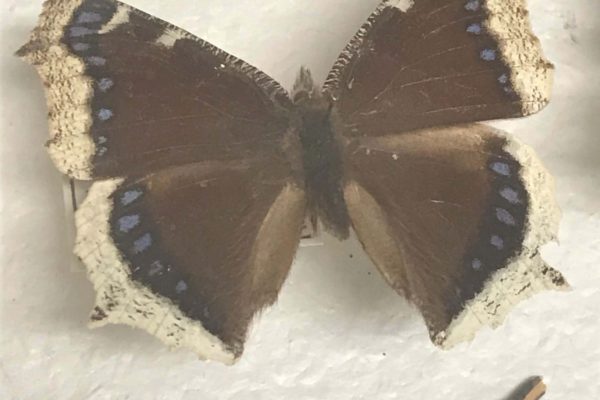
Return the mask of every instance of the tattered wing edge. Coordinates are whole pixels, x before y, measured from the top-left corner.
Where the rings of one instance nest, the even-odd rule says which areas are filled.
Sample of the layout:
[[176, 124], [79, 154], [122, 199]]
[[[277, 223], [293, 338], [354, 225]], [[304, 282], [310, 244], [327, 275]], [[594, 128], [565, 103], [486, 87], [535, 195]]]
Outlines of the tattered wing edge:
[[213, 55], [222, 59], [225, 65], [242, 74], [249, 78], [261, 89], [266, 93], [275, 104], [287, 108], [293, 106], [288, 91], [278, 82], [273, 78], [247, 62], [225, 51], [189, 32], [179, 27], [136, 8], [115, 0], [112, 0], [120, 6], [126, 8], [128, 12], [156, 22], [164, 27], [165, 34], [171, 38], [162, 37], [156, 42], [168, 46], [172, 46], [176, 40], [183, 39], [192, 40], [196, 42], [205, 50]]
[[554, 180], [531, 148], [512, 137], [508, 136], [505, 150], [521, 164], [521, 177], [529, 195], [529, 208], [523, 245], [521, 252], [510, 260], [506, 266], [498, 271], [486, 282], [482, 291], [473, 299], [468, 302], [462, 312], [454, 318], [446, 330], [436, 334], [433, 340], [435, 344], [445, 349], [450, 348], [462, 342], [471, 341], [482, 326], [489, 326], [495, 329], [503, 323], [508, 314], [518, 303], [544, 290], [568, 290], [569, 286], [560, 273], [547, 265], [539, 254], [539, 247], [556, 239], [561, 214], [554, 196], [555, 190]]
[[323, 91], [329, 92], [334, 96], [338, 88], [345, 68], [349, 65], [353, 58], [360, 48], [369, 32], [373, 27], [377, 19], [383, 12], [386, 8], [391, 7], [388, 0], [386, 0], [381, 2], [377, 8], [375, 9], [342, 51], [336, 60], [327, 76], [323, 85]]
[[511, 74], [510, 79], [513, 90], [520, 96], [523, 115], [531, 115], [541, 110], [548, 104], [551, 94], [553, 82], [553, 65], [544, 57], [539, 39], [533, 34], [526, 5], [526, 0], [485, 0], [484, 4], [489, 16], [488, 20], [484, 24], [492, 36], [496, 38], [503, 59], [510, 68]]
[[109, 220], [112, 208], [111, 195], [123, 181], [122, 178], [95, 182], [75, 216], [77, 231], [76, 243], [74, 252], [85, 264], [89, 279], [92, 283], [96, 292], [96, 299], [89, 326], [93, 328], [111, 324], [123, 324], [142, 329], [155, 336], [171, 348], [188, 348], [195, 352], [201, 359], [212, 360], [231, 365], [237, 361], [235, 354], [218, 338], [207, 331], [199, 321], [193, 320], [186, 316], [169, 300], [153, 293], [148, 289], [132, 280], [129, 267], [124, 262], [110, 235]]
[[70, 21], [74, 12], [81, 4], [83, 0], [47, 0], [43, 5], [43, 10], [27, 44], [17, 51], [17, 55], [36, 67], [46, 89], [46, 99], [48, 110], [50, 140], [47, 145], [50, 156], [60, 171], [76, 179], [89, 180], [92, 175], [92, 158], [97, 149], [89, 133], [93, 121], [90, 106], [90, 102], [93, 95], [93, 81], [85, 75], [85, 64], [80, 58], [72, 54], [65, 45], [61, 43], [64, 28]]

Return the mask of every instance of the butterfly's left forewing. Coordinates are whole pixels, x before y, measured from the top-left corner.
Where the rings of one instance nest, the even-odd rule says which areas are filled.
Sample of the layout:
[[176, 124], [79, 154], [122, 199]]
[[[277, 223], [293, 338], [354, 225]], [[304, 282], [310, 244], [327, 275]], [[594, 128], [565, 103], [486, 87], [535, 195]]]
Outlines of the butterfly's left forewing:
[[49, 0], [44, 3], [42, 14], [29, 42], [17, 53], [35, 65], [46, 87], [51, 139], [48, 144], [51, 157], [61, 171], [77, 179], [90, 179], [141, 174], [173, 165], [200, 161], [240, 159], [275, 150], [279, 140], [288, 129], [288, 110], [291, 104], [286, 92], [279, 84], [253, 67], [183, 30], [125, 4], [112, 0]]

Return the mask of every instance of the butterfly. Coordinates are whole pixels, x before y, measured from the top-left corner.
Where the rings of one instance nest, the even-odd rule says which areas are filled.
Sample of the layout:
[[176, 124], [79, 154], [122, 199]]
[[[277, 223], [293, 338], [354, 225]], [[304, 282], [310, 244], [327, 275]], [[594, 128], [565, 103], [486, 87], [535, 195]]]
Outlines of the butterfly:
[[111, 0], [47, 0], [29, 42], [16, 53], [35, 66], [45, 85], [49, 112], [49, 154], [59, 170], [73, 179], [94, 181], [76, 216], [77, 235], [75, 252], [84, 263], [97, 295], [90, 325], [125, 324], [146, 330], [172, 348], [187, 347], [205, 359], [231, 364], [241, 357], [247, 332], [257, 313], [275, 302], [289, 271], [298, 246], [305, 217], [317, 218], [326, 231], [343, 240], [353, 231], [389, 285], [420, 310], [434, 344], [446, 348], [472, 338], [480, 326], [498, 326], [516, 303], [543, 289], [566, 289], [564, 277], [542, 260], [538, 247], [555, 238], [560, 216], [554, 199], [552, 179], [529, 147], [480, 121], [527, 116], [541, 110], [549, 101], [553, 69], [531, 31], [524, 0], [386, 0], [379, 5], [340, 55], [321, 88], [315, 84], [308, 69], [302, 68], [290, 93], [266, 74], [185, 31], [120, 2]]

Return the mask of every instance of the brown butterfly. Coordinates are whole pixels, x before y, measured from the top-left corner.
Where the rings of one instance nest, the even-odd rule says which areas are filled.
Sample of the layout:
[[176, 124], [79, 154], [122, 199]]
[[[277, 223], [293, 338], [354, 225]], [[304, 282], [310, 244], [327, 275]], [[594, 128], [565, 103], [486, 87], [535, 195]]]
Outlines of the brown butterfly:
[[47, 149], [58, 168], [72, 178], [95, 181], [76, 217], [77, 237], [75, 253], [83, 260], [98, 296], [91, 317], [93, 327], [119, 322], [147, 330], [172, 347], [189, 347], [203, 358], [232, 363], [241, 356], [248, 327], [256, 313], [275, 301], [292, 263], [306, 215], [318, 219], [327, 231], [344, 240], [352, 228], [388, 283], [420, 309], [434, 343], [445, 348], [472, 337], [481, 325], [497, 326], [515, 303], [543, 289], [567, 287], [562, 275], [543, 263], [538, 247], [555, 237], [559, 219], [551, 178], [528, 147], [477, 121], [524, 116], [537, 112], [549, 102], [553, 67], [544, 59], [537, 39], [531, 33], [524, 0], [386, 0], [378, 7], [340, 55], [322, 88], [316, 87], [308, 71], [302, 69], [291, 94], [259, 70], [180, 29], [114, 0], [47, 0], [30, 41], [17, 53], [36, 66], [46, 86], [51, 136]]

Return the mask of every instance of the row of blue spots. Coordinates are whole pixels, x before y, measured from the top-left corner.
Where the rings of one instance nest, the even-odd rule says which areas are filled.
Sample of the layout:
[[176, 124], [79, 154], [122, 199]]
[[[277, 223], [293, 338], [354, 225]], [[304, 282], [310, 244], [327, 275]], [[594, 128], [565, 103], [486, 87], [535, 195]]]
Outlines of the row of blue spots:
[[[85, 26], [71, 26], [69, 29], [69, 34], [70, 38], [74, 39], [76, 38], [81, 40], [76, 42], [71, 45], [72, 49], [77, 52], [86, 52], [91, 48], [90, 44], [84, 41], [86, 37], [99, 34], [96, 29], [92, 29]], [[85, 57], [86, 62], [91, 65], [96, 66], [101, 66], [105, 65], [106, 61], [104, 58], [96, 55], [93, 55]], [[84, 23], [77, 20], [75, 21], [79, 23]], [[98, 13], [98, 17], [101, 17]]]
[[[512, 205], [522, 204], [522, 201], [518, 191], [510, 187], [506, 186], [499, 191], [500, 196]], [[509, 226], [516, 226], [517, 222], [514, 216], [506, 209], [498, 206], [495, 210], [495, 216], [498, 221]], [[496, 161], [489, 165], [490, 169], [497, 174], [504, 177], [510, 177], [512, 174], [512, 170], [509, 164], [501, 161]], [[505, 246], [504, 239], [498, 235], [492, 235], [489, 240], [490, 245], [491, 245], [498, 250], [503, 250]], [[479, 270], [484, 266], [480, 258], [474, 258], [471, 263], [471, 267], [475, 270]]]
[[[510, 177], [512, 174], [512, 170], [509, 164], [501, 161], [495, 161], [490, 164], [490, 169], [502, 177]], [[507, 210], [503, 208], [496, 208], [496, 219], [505, 224], [511, 226], [516, 226], [516, 221], [513, 215]], [[496, 249], [501, 250], [504, 248], [504, 240], [500, 237], [494, 234], [489, 241]], [[518, 198], [518, 193], [512, 189], [508, 188], [504, 188], [500, 193], [500, 194], [504, 193], [510, 197]]]
[[[85, 53], [81, 55], [85, 60], [88, 65], [98, 67], [105, 66], [107, 62], [106, 58], [93, 54], [87, 54], [92, 48], [91, 44], [85, 41], [89, 37], [98, 34], [98, 29], [87, 26], [85, 24], [95, 24], [103, 22], [103, 17], [100, 13], [89, 11], [81, 11], [76, 17], [74, 21], [76, 25], [70, 27], [68, 33], [71, 39], [76, 39], [77, 41], [71, 44], [72, 50], [78, 53]], [[97, 88], [102, 92], [106, 92], [115, 85], [111, 78], [105, 77], [96, 82]], [[96, 119], [101, 122], [105, 122], [109, 120], [113, 117], [113, 111], [107, 108], [101, 108], [95, 115]], [[98, 145], [95, 155], [102, 156], [108, 151], [108, 147], [104, 145]]]
[[[128, 234], [136, 228], [140, 226], [142, 217], [138, 214], [129, 214], [120, 217], [116, 222], [118, 230], [123, 233]], [[130, 251], [132, 255], [140, 255], [146, 253], [152, 246], [154, 241], [151, 233], [144, 233], [133, 241]], [[154, 260], [147, 269], [146, 275], [150, 278], [161, 279], [163, 275], [168, 274], [172, 271], [171, 267], [159, 260]], [[143, 191], [137, 187], [126, 191], [121, 194], [119, 198], [120, 204], [126, 207], [132, 205], [143, 196]], [[183, 279], [179, 279], [173, 288], [178, 297], [188, 291], [189, 287], [188, 283]], [[142, 268], [135, 267], [132, 270], [138, 271]]]
[[[490, 49], [485, 49], [480, 52], [480, 58], [486, 61], [495, 61], [497, 58], [497, 54], [496, 50]], [[481, 23], [477, 22], [468, 25], [466, 29], [468, 33], [476, 35], [480, 35], [484, 32], [484, 28]], [[504, 91], [509, 94], [514, 92], [510, 86], [509, 80], [507, 74], [503, 74], [498, 77], [498, 82], [501, 84]], [[479, 8], [479, 1], [469, 1], [465, 7], [468, 10], [473, 11], [477, 11]]]

